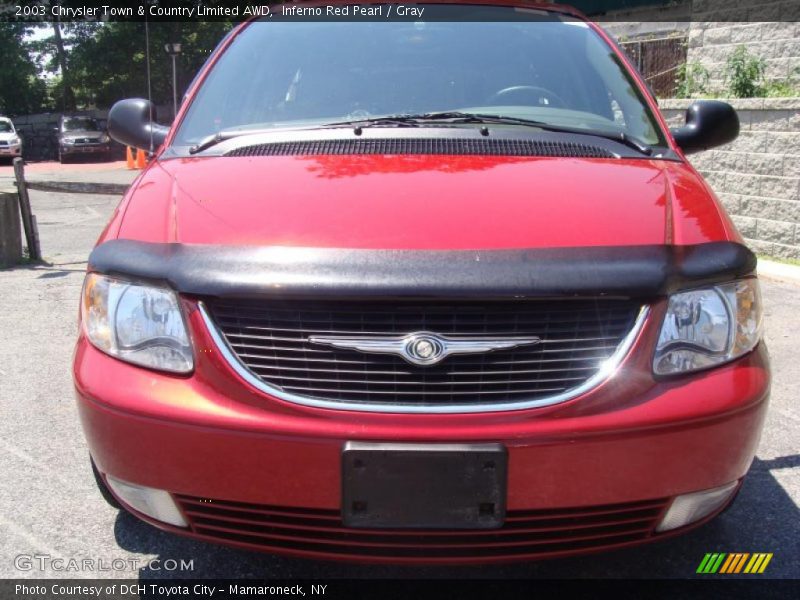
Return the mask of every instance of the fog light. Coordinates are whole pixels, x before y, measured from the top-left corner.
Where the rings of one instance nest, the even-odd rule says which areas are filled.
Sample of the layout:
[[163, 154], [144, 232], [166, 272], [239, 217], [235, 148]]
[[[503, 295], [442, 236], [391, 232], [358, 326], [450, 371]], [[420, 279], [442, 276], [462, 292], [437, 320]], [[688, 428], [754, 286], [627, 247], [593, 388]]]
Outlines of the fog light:
[[165, 491], [124, 482], [107, 475], [107, 484], [118, 497], [122, 501], [138, 512], [157, 520], [180, 527], [186, 527], [187, 523], [177, 507], [169, 493]]
[[733, 482], [724, 486], [708, 490], [682, 495], [675, 498], [666, 514], [656, 529], [659, 532], [667, 531], [693, 523], [700, 520], [716, 511], [728, 501], [736, 489], [738, 482]]

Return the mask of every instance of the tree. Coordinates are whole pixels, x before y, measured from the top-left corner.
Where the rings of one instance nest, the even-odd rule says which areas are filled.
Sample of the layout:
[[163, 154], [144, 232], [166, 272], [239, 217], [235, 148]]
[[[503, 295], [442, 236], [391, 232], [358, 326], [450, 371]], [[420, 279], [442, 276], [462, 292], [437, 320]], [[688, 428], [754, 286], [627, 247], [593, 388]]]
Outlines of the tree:
[[79, 22], [61, 23], [57, 21], [46, 23], [40, 23], [38, 27], [47, 29], [52, 32], [48, 37], [29, 43], [30, 48], [46, 59], [43, 66], [44, 70], [53, 74], [58, 74], [57, 84], [52, 88], [51, 92], [55, 92], [52, 98], [54, 106], [61, 111], [72, 111], [81, 103], [76, 94], [72, 65], [72, 53], [74, 48], [92, 38], [102, 25], [95, 22]]
[[[110, 22], [99, 26], [95, 31], [74, 42], [69, 59], [70, 76], [79, 105], [109, 106], [120, 99], [133, 96], [148, 97], [145, 43], [145, 24], [141, 22]], [[171, 104], [172, 94], [171, 60], [164, 49], [165, 44], [175, 42], [182, 43], [182, 52], [178, 59], [178, 89], [179, 97], [221, 38], [232, 27], [231, 23], [215, 22], [162, 23], [149, 23], [151, 87], [153, 101], [157, 104]]]
[[0, 48], [2, 48], [2, 60], [0, 60], [0, 113], [11, 115], [29, 114], [41, 111], [45, 107], [47, 99], [47, 92], [45, 83], [38, 75], [37, 65], [31, 58], [25, 38], [31, 31], [29, 24], [18, 22], [0, 22]]
[[61, 22], [55, 21], [51, 23], [53, 31], [53, 43], [56, 49], [55, 58], [58, 64], [61, 74], [62, 106], [65, 111], [75, 109], [75, 96], [71, 84], [71, 80], [67, 63], [66, 51], [61, 33]]
[[[148, 95], [145, 34], [145, 24], [141, 22], [54, 22], [33, 24], [15, 23], [0, 23], [0, 45], [3, 49], [3, 59], [0, 63], [0, 111], [12, 114], [25, 114], [51, 108], [63, 112], [93, 107], [107, 108], [122, 98]], [[194, 22], [184, 23], [154, 22], [149, 24], [151, 85], [153, 101], [157, 104], [172, 105], [172, 63], [164, 48], [167, 43], [181, 42], [182, 50], [177, 62], [179, 97], [221, 39], [234, 24], [227, 22]], [[40, 40], [25, 41], [34, 26], [50, 34]], [[42, 72], [51, 74], [46, 78], [40, 77]]]

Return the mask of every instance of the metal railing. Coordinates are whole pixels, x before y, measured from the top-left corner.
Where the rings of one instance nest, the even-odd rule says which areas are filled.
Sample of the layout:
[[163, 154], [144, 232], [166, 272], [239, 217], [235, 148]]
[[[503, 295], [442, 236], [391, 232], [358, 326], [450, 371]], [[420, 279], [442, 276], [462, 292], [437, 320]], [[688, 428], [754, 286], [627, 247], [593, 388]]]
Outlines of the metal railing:
[[24, 160], [18, 156], [13, 162], [14, 172], [19, 199], [19, 207], [30, 260], [38, 261], [42, 259], [41, 249], [36, 218], [32, 211], [28, 190], [49, 192], [118, 195], [123, 195], [129, 186], [124, 184], [82, 182], [42, 181], [33, 182], [25, 180], [24, 171]]
[[682, 33], [655, 38], [646, 38], [619, 42], [620, 46], [636, 66], [651, 89], [657, 97], [673, 97], [678, 86], [678, 77], [681, 66], [685, 64], [687, 59], [687, 35]]

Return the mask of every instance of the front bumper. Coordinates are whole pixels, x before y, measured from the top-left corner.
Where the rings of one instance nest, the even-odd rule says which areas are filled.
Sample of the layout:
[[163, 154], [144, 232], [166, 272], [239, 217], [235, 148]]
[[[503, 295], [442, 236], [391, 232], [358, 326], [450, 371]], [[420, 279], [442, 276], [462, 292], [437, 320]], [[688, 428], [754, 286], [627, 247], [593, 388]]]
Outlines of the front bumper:
[[60, 146], [60, 151], [62, 155], [100, 154], [104, 154], [110, 152], [110, 143], [104, 143], [102, 144], [72, 144], [68, 145], [62, 144]]
[[[425, 415], [358, 413], [298, 406], [264, 396], [244, 383], [218, 354], [194, 306], [186, 302], [196, 350], [196, 372], [188, 378], [176, 377], [133, 367], [102, 354], [81, 337], [77, 347], [74, 373], [79, 409], [90, 450], [101, 472], [125, 481], [172, 492], [190, 524], [188, 530], [153, 522], [158, 527], [204, 539], [273, 552], [320, 558], [398, 562], [485, 562], [558, 556], [640, 543], [669, 536], [654, 531], [673, 496], [724, 485], [744, 477], [755, 453], [767, 405], [769, 374], [764, 346], [730, 365], [680, 379], [656, 381], [649, 374], [654, 324], [649, 323], [616, 377], [581, 397], [558, 406], [513, 412], [460, 415]], [[352, 530], [341, 525], [341, 452], [347, 441], [502, 443], [508, 450], [507, 520], [502, 529], [483, 532], [468, 531]], [[660, 324], [659, 310], [649, 317]]]
[[0, 146], [0, 156], [13, 156], [11, 157], [21, 156], [22, 148], [22, 144], [16, 144], [18, 145]]

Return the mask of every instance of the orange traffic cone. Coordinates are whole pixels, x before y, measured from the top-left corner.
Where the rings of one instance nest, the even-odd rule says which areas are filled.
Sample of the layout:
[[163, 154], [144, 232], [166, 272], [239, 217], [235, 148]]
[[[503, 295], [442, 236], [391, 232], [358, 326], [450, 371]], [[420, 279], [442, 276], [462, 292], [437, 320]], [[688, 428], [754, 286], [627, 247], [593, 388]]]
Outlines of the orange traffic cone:
[[131, 147], [126, 147], [126, 165], [127, 169], [135, 169], [136, 167], [133, 154]]
[[147, 163], [145, 150], [137, 149], [136, 158], [136, 168], [141, 169], [145, 168]]

